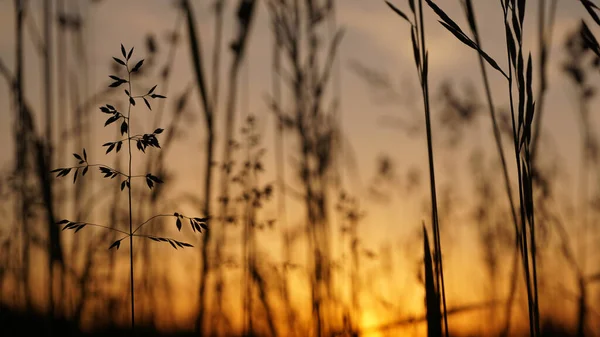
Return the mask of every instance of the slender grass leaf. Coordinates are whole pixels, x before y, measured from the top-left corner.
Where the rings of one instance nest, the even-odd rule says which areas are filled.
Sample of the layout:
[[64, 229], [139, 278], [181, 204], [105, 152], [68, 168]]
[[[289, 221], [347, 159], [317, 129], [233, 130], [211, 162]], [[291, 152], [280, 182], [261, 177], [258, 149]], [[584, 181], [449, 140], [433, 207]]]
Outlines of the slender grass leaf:
[[154, 85], [148, 92], [147, 95], [149, 95], [153, 93], [157, 86], [158, 85]]
[[154, 185], [154, 184], [151, 179], [147, 178], [146, 177], [146, 182], [149, 188], [152, 189]]
[[118, 120], [119, 118], [119, 116], [117, 115], [113, 115], [113, 116], [107, 119], [104, 125], [105, 127], [114, 122]]
[[124, 81], [117, 81], [112, 83], [108, 86], [111, 87], [118, 87], [122, 84], [127, 82]]
[[532, 86], [533, 88], [532, 81], [532, 64], [531, 53], [529, 53], [526, 69], [527, 90], [527, 93], [528, 97], [532, 97]]
[[514, 68], [516, 65], [516, 49], [515, 42], [509, 27], [508, 24], [505, 24], [506, 35], [507, 43], [509, 51], [509, 55], [513, 66]]
[[416, 31], [416, 27], [413, 26], [411, 30], [411, 40], [413, 48], [413, 53], [414, 59], [417, 69], [421, 70], [420, 54], [420, 50], [418, 46], [418, 39]]
[[114, 62], [118, 62], [116, 63], [120, 64], [124, 66], [126, 65], [125, 62], [115, 57], [112, 58], [116, 61]]
[[116, 247], [117, 251], [118, 250], [120, 246], [120, 242], [122, 241], [119, 240], [117, 241], [116, 241], [110, 245], [109, 250], [115, 247]]
[[108, 148], [105, 153], [106, 154], [110, 153], [114, 148], [115, 147], [115, 143], [111, 143], [111, 144]]
[[478, 49], [476, 43], [473, 41], [459, 29], [460, 30], [457, 30], [443, 21], [437, 21], [439, 22], [449, 31], [462, 42], [468, 46], [474, 49]]
[[65, 176], [69, 174], [71, 172], [71, 168], [67, 168], [63, 170], [60, 174], [61, 176]]
[[388, 1], [385, 1], [388, 6], [397, 14], [408, 22], [412, 24], [408, 17], [400, 10]]
[[590, 48], [596, 55], [600, 57], [600, 46], [598, 42], [593, 34], [583, 20], [582, 21], [580, 34], [586, 46]]
[[163, 183], [163, 181], [159, 178], [150, 174], [148, 174], [148, 178], [157, 183]]
[[137, 72], [141, 67], [143, 65], [144, 59], [143, 59], [139, 61], [138, 62], [131, 71], [132, 72]]
[[500, 67], [494, 59], [492, 58], [485, 52], [473, 41], [463, 33], [460, 29], [456, 30], [451, 26], [445, 23], [440, 21], [440, 23], [456, 37], [462, 42], [466, 45], [477, 51], [486, 61], [492, 67], [500, 72], [504, 77], [508, 79], [508, 77], [504, 71]]
[[526, 6], [526, 1], [524, 0], [518, 0], [518, 4], [517, 2], [518, 7], [519, 17], [519, 21], [520, 27], [523, 27], [524, 20], [525, 16]]
[[423, 64], [423, 77], [425, 81], [427, 81], [428, 75], [428, 53], [426, 50]]
[[457, 24], [440, 8], [431, 0], [425, 0], [429, 6], [446, 24], [462, 34], [463, 35], [465, 35]]
[[598, 8], [597, 7], [592, 1], [586, 0], [581, 0], [582, 3], [587, 12], [588, 12], [594, 21], [599, 25], [600, 25], [600, 17], [595, 13], [594, 8]]
[[200, 39], [196, 32], [196, 25], [194, 13], [189, 0], [183, 0], [183, 8], [186, 15], [189, 41], [190, 45], [191, 57], [193, 61], [194, 69], [199, 90], [205, 114], [205, 118], [208, 125], [212, 124], [213, 115], [212, 107], [209, 101], [209, 96], [207, 86], [206, 86], [202, 60], [201, 43]]
[[522, 32], [521, 27], [518, 21], [518, 18], [515, 12], [513, 10], [512, 21], [512, 27], [515, 32], [515, 37], [520, 46], [522, 42]]
[[121, 135], [123, 135], [127, 133], [128, 129], [128, 127], [127, 122], [123, 121], [120, 128]]
[[476, 32], [477, 30], [475, 19], [475, 16], [471, 0], [467, 0], [465, 1], [466, 5], [467, 18], [468, 20], [469, 26], [472, 32]]

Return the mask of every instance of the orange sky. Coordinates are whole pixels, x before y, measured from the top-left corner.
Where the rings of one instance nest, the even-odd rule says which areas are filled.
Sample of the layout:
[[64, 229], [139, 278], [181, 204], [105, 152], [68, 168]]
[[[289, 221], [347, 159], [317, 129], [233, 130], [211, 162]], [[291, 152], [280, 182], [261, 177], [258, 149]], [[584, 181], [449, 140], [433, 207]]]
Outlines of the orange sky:
[[[397, 130], [382, 125], [381, 117], [387, 115], [421, 119], [421, 110], [411, 111], [397, 104], [383, 105], [374, 102], [366, 86], [349, 68], [351, 61], [359, 61], [385, 73], [401, 92], [407, 89], [401, 86], [408, 82], [414, 90], [418, 87], [407, 25], [389, 10], [383, 1], [338, 0], [338, 23], [346, 30], [340, 51], [342, 90], [343, 131], [358, 165], [358, 179], [346, 176], [347, 186], [356, 195], [365, 195], [379, 155], [386, 154], [396, 161], [398, 173], [413, 167], [426, 170], [426, 155], [424, 137], [410, 138]], [[96, 4], [80, 1], [67, 1], [69, 11], [79, 5], [84, 15], [85, 52], [89, 63], [89, 81], [82, 93], [89, 96], [107, 83], [111, 56], [118, 55], [120, 42], [142, 54], [146, 34], [153, 33], [161, 41], [158, 60], [163, 62], [166, 54], [165, 33], [172, 29], [178, 13], [170, 1], [152, 0], [104, 0]], [[397, 191], [389, 204], [380, 204], [367, 200], [361, 201], [368, 214], [361, 226], [361, 235], [367, 248], [378, 250], [381, 245], [389, 245], [394, 251], [396, 301], [402, 301], [402, 312], [409, 316], [422, 313], [423, 294], [416, 278], [416, 264], [422, 254], [419, 233], [422, 220], [428, 221], [423, 208], [427, 195], [425, 189], [408, 196]], [[542, 127], [554, 138], [544, 145], [559, 156], [559, 161], [568, 174], [578, 173], [579, 153], [579, 138], [570, 86], [560, 68], [562, 44], [566, 35], [587, 14], [577, 1], [560, 1], [550, 62], [546, 117]], [[453, 304], [471, 303], [485, 295], [485, 276], [476, 257], [479, 248], [472, 243], [476, 237], [468, 223], [466, 206], [458, 205], [451, 210], [453, 217], [444, 234], [448, 272], [449, 302]], [[239, 116], [249, 112], [256, 114], [263, 124], [265, 144], [272, 144], [272, 119], [264, 98], [270, 91], [270, 75], [272, 38], [265, 5], [261, 3], [253, 29], [240, 88], [240, 96], [247, 99], [247, 109], [238, 109]], [[445, 79], [451, 79], [458, 85], [471, 80], [480, 91], [480, 76], [475, 53], [461, 44], [437, 23], [431, 11], [427, 11], [427, 39], [430, 57], [430, 82], [434, 88]], [[169, 156], [174, 174], [172, 193], [197, 193], [202, 187], [204, 129], [198, 97], [195, 92], [187, 108], [196, 118], [185, 122], [184, 137], [178, 141]], [[485, 50], [504, 68], [503, 34], [497, 1], [475, 1]], [[6, 146], [0, 152], [0, 169], [8, 170], [12, 162], [12, 124], [9, 92], [5, 81], [0, 81], [0, 142]], [[38, 115], [42, 115], [41, 97], [43, 85], [39, 82], [42, 63], [30, 42], [26, 47], [26, 97]], [[13, 1], [0, 1], [0, 60], [14, 69], [14, 34]], [[437, 171], [441, 186], [449, 182], [468, 183], [469, 173], [464, 171], [459, 161], [466, 159], [466, 151], [451, 153], [439, 150], [437, 162]], [[175, 80], [169, 89], [168, 104], [174, 105], [175, 97], [190, 83], [194, 83], [187, 44], [183, 43], [176, 52]], [[208, 0], [193, 1], [205, 55], [211, 54], [213, 23]], [[190, 292], [195, 295], [196, 274], [190, 278], [176, 277], [179, 318], [195, 308], [186, 305]], [[469, 142], [482, 145], [490, 156], [495, 156], [488, 118], [477, 124], [481, 129], [471, 132]], [[177, 276], [197, 266], [197, 251], [181, 253], [171, 265]], [[101, 158], [101, 145], [113, 136], [111, 132], [97, 128], [88, 155]], [[366, 307], [363, 322], [365, 326], [385, 323], [386, 316], [374, 304]], [[465, 22], [457, 1], [437, 0], [439, 4], [462, 26]], [[493, 90], [497, 105], [506, 104], [505, 84], [499, 76], [492, 75]], [[531, 15], [526, 23], [525, 40], [535, 54], [535, 16]], [[576, 195], [576, 180], [572, 175], [557, 185], [565, 196]], [[235, 33], [235, 23], [231, 20], [234, 7], [226, 8], [225, 41], [229, 41]], [[41, 27], [41, 1], [29, 1], [37, 27]], [[300, 210], [290, 199], [289, 221], [292, 226]], [[264, 210], [265, 219], [275, 214], [275, 202]], [[273, 170], [273, 158], [270, 150], [266, 158], [268, 172]], [[457, 189], [456, 200], [469, 201], [463, 190]], [[166, 260], [173, 259], [168, 247], [160, 251]], [[174, 204], [183, 210], [193, 212], [191, 205]], [[278, 240], [277, 234], [265, 234], [267, 240]], [[290, 185], [298, 186], [288, 168]], [[224, 71], [230, 58], [226, 56], [221, 63]], [[150, 127], [138, 118], [139, 128]], [[273, 259], [279, 262], [278, 253], [274, 250]], [[403, 1], [394, 1], [400, 7], [405, 8]], [[143, 90], [151, 84], [144, 83], [138, 90]], [[530, 1], [530, 12], [534, 11], [534, 1]], [[187, 236], [195, 244], [199, 238]], [[75, 54], [67, 56], [72, 63]], [[573, 282], [565, 276], [565, 284]]]

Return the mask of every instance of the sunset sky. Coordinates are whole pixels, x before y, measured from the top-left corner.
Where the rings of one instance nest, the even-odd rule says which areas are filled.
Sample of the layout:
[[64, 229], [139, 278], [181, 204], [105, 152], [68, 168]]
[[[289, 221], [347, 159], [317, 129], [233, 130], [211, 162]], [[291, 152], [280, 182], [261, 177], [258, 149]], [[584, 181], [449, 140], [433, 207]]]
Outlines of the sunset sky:
[[[424, 129], [413, 135], [386, 124], [386, 117], [400, 118], [423, 127], [422, 103], [411, 49], [409, 25], [390, 10], [383, 0], [338, 0], [337, 5], [337, 23], [345, 31], [338, 55], [341, 85], [341, 108], [345, 146], [344, 158], [357, 164], [356, 176], [348, 169], [344, 178], [347, 189], [358, 198], [367, 215], [359, 228], [366, 247], [379, 253], [382, 246], [389, 246], [394, 252], [396, 291], [405, 292], [389, 300], [402, 302], [406, 316], [422, 314], [423, 290], [417, 279], [417, 267], [422, 255], [421, 224], [430, 222], [427, 211], [428, 199], [427, 157]], [[485, 153], [487, 161], [497, 160], [488, 111], [483, 108], [479, 119], [468, 132], [460, 150], [450, 150], [434, 132], [439, 193], [446, 186], [452, 187], [450, 204], [441, 203], [441, 212], [450, 214], [448, 223], [442, 222], [449, 303], [458, 305], [472, 303], [483, 297], [485, 276], [480, 267], [478, 248], [467, 207], [472, 201], [467, 192], [472, 186], [471, 173], [466, 167], [469, 152], [478, 147]], [[118, 56], [121, 42], [126, 48], [135, 47], [134, 60], [144, 57], [146, 36], [153, 33], [159, 42], [156, 62], [161, 65], [166, 58], [168, 45], [165, 41], [181, 13], [170, 0], [118, 0], [84, 1], [66, 1], [66, 11], [83, 12], [84, 54], [88, 64], [88, 82], [79, 85], [81, 95], [88, 97], [105, 88], [109, 81], [113, 56]], [[563, 47], [567, 35], [576, 28], [582, 18], [591, 23], [579, 1], [559, 0], [550, 58], [545, 117], [543, 122], [542, 151], [549, 154], [548, 158], [563, 171], [556, 188], [568, 199], [577, 194], [580, 153], [580, 137], [573, 86], [560, 67], [566, 56]], [[272, 33], [266, 5], [259, 1], [239, 87], [238, 116], [254, 113], [259, 119], [267, 149], [265, 182], [274, 180], [273, 137], [273, 119], [265, 99], [271, 92]], [[461, 93], [465, 85], [472, 84], [483, 107], [485, 102], [477, 54], [458, 41], [437, 22], [437, 18], [431, 10], [426, 10], [426, 36], [430, 59], [429, 71], [434, 112], [439, 106], [434, 96], [443, 81], [448, 80]], [[205, 129], [198, 92], [194, 86], [187, 108], [188, 116], [181, 130], [181, 135], [168, 154], [172, 176], [169, 204], [190, 213], [198, 211], [189, 204], [178, 204], [177, 195], [193, 193], [202, 196], [203, 180]], [[29, 0], [32, 16], [27, 24], [25, 58], [25, 88], [27, 102], [32, 105], [40, 129], [43, 124], [43, 103], [42, 60], [33, 42], [42, 36], [42, 0]], [[498, 1], [474, 1], [484, 49], [503, 69], [507, 67], [501, 9]], [[407, 191], [401, 187], [391, 187], [392, 198], [384, 204], [369, 198], [369, 187], [376, 172], [378, 160], [383, 154], [392, 158], [401, 183], [406, 184], [406, 172], [413, 168], [419, 170], [421, 185], [418, 190]], [[167, 94], [168, 112], [186, 87], [195, 83], [184, 21], [179, 19], [180, 44], [177, 48], [173, 79], [166, 93], [159, 84], [157, 92]], [[13, 167], [13, 133], [12, 98], [4, 77], [0, 82], [0, 143], [4, 145], [0, 153], [0, 170], [8, 173]], [[0, 0], [0, 61], [14, 73], [15, 55], [14, 1]], [[381, 103], [351, 66], [360, 63], [386, 75], [405, 102]], [[205, 68], [209, 69], [213, 46], [214, 24], [210, 0], [193, 1], [205, 62]], [[180, 312], [177, 323], [185, 327], [194, 308], [185, 305], [189, 292], [195, 293], [196, 272], [188, 278], [175, 277]], [[105, 117], [94, 107], [96, 121], [88, 154], [101, 160], [103, 156], [101, 145], [114, 137], [114, 130], [100, 127]], [[173, 259], [173, 268], [181, 275], [191, 267], [197, 268], [197, 251], [172, 253], [165, 247], [161, 259]], [[537, 1], [530, 1], [524, 34], [526, 46], [537, 61], [536, 23]], [[489, 67], [495, 106], [506, 107], [508, 103], [505, 80]], [[390, 316], [377, 314], [375, 301], [365, 294], [364, 327], [386, 323]], [[225, 11], [224, 40], [226, 46], [237, 33], [234, 4], [229, 0]], [[436, 0], [437, 4], [463, 27], [468, 27], [458, 0]], [[231, 54], [225, 49], [222, 60], [221, 105], [223, 111], [227, 84], [226, 74]], [[301, 210], [290, 197], [287, 225], [299, 225], [302, 221]], [[139, 104], [133, 111], [138, 128], [152, 128], [142, 114], [154, 114]], [[151, 76], [137, 86], [140, 93], [159, 81], [156, 67]], [[288, 161], [288, 185], [298, 186], [290, 157]], [[264, 218], [276, 216], [275, 202], [264, 209]], [[64, 155], [66, 163], [54, 163], [60, 167], [73, 164], [71, 155]], [[365, 269], [377, 270], [379, 261], [365, 263]], [[407, 1], [395, 0], [395, 5], [408, 11]], [[78, 56], [70, 50], [67, 63], [76, 62]], [[271, 252], [273, 260], [280, 261], [276, 244]], [[500, 189], [498, 200], [506, 207], [506, 197]], [[266, 241], [278, 239], [278, 234], [265, 234]], [[442, 130], [440, 122], [433, 119], [434, 130]], [[199, 238], [187, 233], [190, 242], [199, 243]], [[64, 112], [61, 107], [55, 106], [56, 115]], [[98, 101], [95, 107], [111, 102]], [[590, 24], [594, 32], [600, 32], [599, 28]], [[73, 214], [63, 214], [59, 218], [68, 218]], [[124, 98], [113, 94], [112, 100]]]

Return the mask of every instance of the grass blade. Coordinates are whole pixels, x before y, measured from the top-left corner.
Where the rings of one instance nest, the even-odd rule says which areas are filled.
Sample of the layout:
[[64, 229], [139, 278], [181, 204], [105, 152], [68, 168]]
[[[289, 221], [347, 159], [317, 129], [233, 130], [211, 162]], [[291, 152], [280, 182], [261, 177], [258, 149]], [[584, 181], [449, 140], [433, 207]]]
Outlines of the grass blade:
[[397, 14], [408, 22], [412, 24], [408, 17], [400, 10], [388, 1], [385, 1], [388, 6]]
[[588, 13], [589, 13], [593, 20], [599, 25], [600, 25], [600, 17], [595, 13], [594, 8], [598, 8], [594, 3], [588, 0], [580, 0]]
[[428, 331], [427, 334], [428, 337], [442, 337], [441, 316], [439, 296], [435, 286], [434, 273], [432, 259], [427, 231], [423, 225], [424, 255], [425, 281], [426, 299], [426, 314]]

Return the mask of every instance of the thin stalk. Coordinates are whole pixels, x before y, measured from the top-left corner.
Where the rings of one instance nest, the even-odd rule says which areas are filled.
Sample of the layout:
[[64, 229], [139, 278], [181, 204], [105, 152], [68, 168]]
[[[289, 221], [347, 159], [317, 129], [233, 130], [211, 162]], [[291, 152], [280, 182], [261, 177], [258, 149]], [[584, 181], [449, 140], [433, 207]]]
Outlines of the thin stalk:
[[[496, 146], [501, 162], [502, 169], [505, 187], [510, 207], [511, 214], [516, 234], [517, 246], [520, 246], [520, 237], [518, 234], [518, 221], [513, 199], [506, 159], [502, 147], [501, 137], [499, 127], [497, 121], [495, 109], [493, 102], [489, 80], [483, 57], [480, 52], [478, 54], [479, 63], [483, 79], [487, 101], [491, 119]], [[467, 0], [467, 15], [471, 23], [471, 29], [477, 45], [482, 48], [480, 39], [477, 27], [476, 18], [472, 10], [471, 0]], [[514, 296], [512, 296], [514, 291], [509, 292], [509, 300], [507, 303], [507, 308], [506, 317], [507, 321], [504, 332], [507, 333], [510, 322], [510, 310]], [[514, 290], [516, 283], [514, 277], [510, 284], [510, 289]], [[512, 82], [512, 73], [509, 68], [509, 82]], [[515, 273], [517, 264], [513, 263], [513, 273]], [[517, 252], [515, 255], [515, 263], [517, 260]], [[511, 98], [511, 110], [512, 108], [512, 96]], [[512, 93], [512, 86], [510, 90]]]
[[215, 38], [213, 50], [212, 61], [212, 86], [211, 84], [212, 92], [212, 103], [214, 107], [218, 106], [219, 93], [220, 79], [220, 66], [221, 54], [222, 36], [223, 17], [225, 2], [224, 0], [218, 0], [215, 4]]
[[[514, 204], [507, 165], [507, 163], [502, 146], [500, 130], [497, 120], [495, 108], [491, 92], [491, 89], [487, 72], [482, 54], [478, 52], [479, 63], [484, 84], [485, 91], [491, 118], [496, 147], [501, 161], [502, 168], [505, 187], [510, 206], [511, 214], [515, 228], [518, 228], [518, 221]], [[482, 47], [477, 27], [476, 18], [472, 11], [468, 11], [467, 15], [472, 18], [472, 32], [476, 43], [481, 49]], [[468, 6], [470, 7], [471, 0], [467, 0]]]
[[[282, 225], [282, 229], [287, 227], [285, 195], [285, 161], [284, 129], [282, 119], [277, 116], [275, 122], [275, 154], [276, 170], [278, 193], [278, 218]], [[283, 33], [276, 31], [280, 28], [275, 24], [273, 24], [274, 35], [273, 52], [272, 88], [273, 92], [273, 99], [277, 107], [281, 107], [281, 80], [280, 76], [281, 68], [281, 41], [279, 41], [278, 35]]]
[[[207, 134], [204, 184], [205, 188], [204, 195], [204, 214], [208, 215], [210, 211], [212, 180], [212, 169], [213, 163], [215, 135], [214, 124], [214, 106], [211, 102], [205, 80], [202, 58], [200, 37], [196, 30], [196, 21], [190, 0], [185, 0], [183, 3], [183, 8], [186, 14], [186, 19], [188, 28], [191, 57], [193, 61], [195, 75], [204, 113]], [[209, 260], [208, 251], [211, 240], [211, 231], [206, 231], [203, 240], [201, 251], [202, 266], [200, 272], [200, 277], [198, 293], [198, 302], [199, 308], [195, 323], [195, 331], [198, 333], [203, 333], [204, 327], [205, 305], [204, 299], [206, 294], [206, 285], [209, 272]]]
[[[224, 10], [226, 2], [223, 0], [217, 0], [214, 5], [215, 15], [215, 28], [212, 61], [211, 85], [212, 93], [212, 106], [218, 109], [219, 105], [220, 74], [223, 32]], [[219, 321], [215, 322], [210, 326], [216, 326], [217, 330], [221, 325], [220, 320], [225, 314], [223, 307], [223, 303], [224, 299], [223, 292], [225, 286], [223, 264], [219, 262], [217, 269], [216, 278], [214, 286], [215, 290], [215, 295], [216, 309]], [[215, 246], [215, 259], [222, 262], [223, 251], [225, 248], [226, 234], [225, 230], [226, 226], [222, 226], [218, 232], [217, 243]]]
[[[512, 68], [517, 66], [511, 60], [510, 53], [507, 47], [507, 57], [509, 66], [508, 85], [509, 96], [513, 136], [513, 141], [519, 186], [520, 213], [521, 223], [521, 228], [517, 232], [517, 244], [520, 249], [524, 272], [527, 294], [529, 314], [529, 319], [530, 335], [534, 337], [539, 329], [536, 324], [535, 313], [531, 286], [531, 279], [529, 263], [529, 256], [527, 238], [527, 234], [525, 208], [525, 203], [523, 186], [521, 160], [520, 156], [518, 135], [514, 109], [513, 84], [513, 75]], [[508, 8], [501, 2], [504, 14], [504, 21], [506, 34], [510, 34], [510, 27], [508, 23]], [[522, 59], [522, 53], [521, 36], [517, 36], [518, 44], [518, 57]], [[508, 43], [508, 35], [507, 38], [507, 45]]]
[[[128, 173], [127, 177], [128, 185], [128, 197], [129, 219], [129, 232], [130, 254], [130, 282], [131, 304], [131, 328], [132, 336], [135, 336], [135, 326], [134, 281], [133, 247], [133, 241], [132, 196], [132, 175], [131, 177], [132, 169], [132, 165], [131, 128], [130, 122], [127, 128], [128, 144], [128, 152], [129, 156], [128, 161]], [[132, 93], [131, 82], [131, 71], [127, 65], [128, 79], [128, 92]], [[131, 106], [131, 100], [128, 104], [127, 120], [130, 120]]]
[[[432, 144], [432, 136], [430, 116], [429, 95], [429, 91], [427, 75], [422, 66], [420, 72], [421, 83], [423, 94], [423, 101], [425, 113], [428, 155], [430, 179], [430, 186], [432, 209], [432, 223], [434, 234], [435, 248], [436, 272], [438, 288], [438, 293], [442, 298], [444, 329], [445, 335], [448, 336], [449, 332], [447, 318], [447, 311], [445, 291], [440, 234], [438, 218], [436, 189], [434, 163], [434, 158]], [[428, 63], [425, 41], [425, 26], [424, 22], [422, 0], [419, 0], [419, 19], [417, 23], [420, 36], [420, 49], [422, 64]]]
[[[277, 217], [283, 231], [287, 230], [286, 198], [285, 179], [285, 148], [284, 125], [281, 117], [277, 115], [274, 123], [275, 129], [275, 136], [274, 140], [277, 189]], [[283, 33], [277, 23], [277, 13], [271, 13], [273, 20], [273, 52], [272, 75], [272, 82], [273, 100], [277, 107], [281, 107], [281, 66], [282, 42], [279, 36]], [[282, 281], [281, 295], [284, 300], [288, 330], [288, 334], [293, 333], [294, 320], [293, 309], [289, 303], [288, 284], [288, 274], [286, 266], [282, 270]], [[289, 252], [289, 243], [284, 233], [284, 241], [282, 247], [282, 256], [284, 256], [284, 261], [288, 262]]]
[[[535, 215], [532, 210], [529, 216], [530, 235], [531, 255], [532, 261], [533, 275], [534, 317], [534, 321], [536, 332], [536, 336], [541, 336], [540, 326], [539, 311], [539, 294], [538, 289], [537, 266], [537, 247], [535, 235]], [[526, 143], [526, 155], [525, 153], [527, 165], [530, 171], [528, 185], [529, 183], [529, 191], [532, 191], [533, 185], [533, 181], [531, 169], [532, 165], [529, 149], [529, 145]]]

